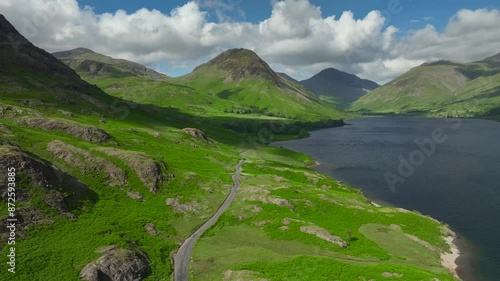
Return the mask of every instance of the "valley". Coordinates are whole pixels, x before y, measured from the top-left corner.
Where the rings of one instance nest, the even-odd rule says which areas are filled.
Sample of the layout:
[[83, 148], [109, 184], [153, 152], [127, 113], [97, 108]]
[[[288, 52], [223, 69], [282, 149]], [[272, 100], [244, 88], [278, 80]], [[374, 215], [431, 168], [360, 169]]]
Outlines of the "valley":
[[[306, 90], [301, 85], [277, 75], [255, 52], [244, 49], [229, 49], [184, 76], [172, 78], [128, 61], [118, 60], [84, 49], [55, 53], [58, 58], [31, 44], [1, 15], [0, 20], [0, 38], [2, 46], [0, 78], [1, 170], [16, 166], [18, 186], [16, 215], [20, 222], [16, 250], [18, 268], [15, 277], [22, 280], [170, 280], [174, 277], [175, 255], [183, 243], [211, 218], [213, 225], [195, 242], [189, 266], [189, 280], [251, 280], [257, 278], [275, 280], [310, 280], [396, 278], [408, 280], [456, 280], [455, 274], [442, 264], [441, 256], [451, 249], [445, 239], [451, 235], [445, 224], [419, 214], [390, 207], [377, 207], [358, 190], [311, 170], [315, 159], [303, 154], [267, 145], [270, 141], [308, 136], [308, 130], [345, 125], [343, 120], [355, 116], [337, 109]], [[6, 244], [8, 234], [3, 227], [0, 233], [1, 255], [6, 256], [9, 250]], [[235, 166], [240, 184], [237, 195], [232, 192]], [[2, 220], [7, 220], [7, 203], [3, 200], [0, 204]], [[4, 269], [0, 274], [1, 279], [13, 278]], [[229, 206], [224, 204], [228, 194], [234, 202]], [[247, 148], [242, 165], [240, 153]], [[222, 204], [227, 212], [217, 213]], [[18, 42], [15, 49], [9, 42]]]

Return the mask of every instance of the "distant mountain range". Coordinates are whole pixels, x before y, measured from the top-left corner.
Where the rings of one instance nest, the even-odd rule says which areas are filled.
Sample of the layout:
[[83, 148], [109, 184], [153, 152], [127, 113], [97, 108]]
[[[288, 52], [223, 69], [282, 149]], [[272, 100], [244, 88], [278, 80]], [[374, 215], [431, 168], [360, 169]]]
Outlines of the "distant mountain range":
[[273, 71], [269, 65], [251, 50], [243, 49], [230, 49], [220, 54], [211, 60], [195, 68], [191, 73], [173, 80], [179, 83], [231, 102], [236, 105], [231, 110], [260, 113], [278, 117], [303, 118], [309, 119], [321, 116], [338, 116], [339, 112], [330, 105], [307, 91], [299, 84], [287, 79]]
[[339, 108], [344, 109], [348, 107], [351, 103], [380, 86], [376, 83], [370, 80], [362, 79], [355, 75], [351, 74], [332, 68], [327, 68], [308, 79], [298, 82], [308, 90], [333, 104]]
[[273, 71], [268, 64], [252, 51], [244, 49], [231, 49], [224, 52], [207, 62], [195, 68], [192, 73], [176, 78], [168, 77], [139, 64], [121, 59], [115, 59], [83, 48], [79, 48], [74, 50], [54, 53], [55, 56], [72, 68], [88, 81], [97, 85], [111, 94], [137, 102], [146, 103], [154, 103], [177, 107], [196, 114], [216, 113], [241, 114], [249, 114], [305, 120], [322, 119], [326, 116], [333, 118], [342, 115], [334, 107], [310, 93], [299, 84], [284, 78]]
[[406, 114], [424, 114], [438, 116], [457, 116], [470, 117], [500, 115], [500, 53], [479, 61], [468, 63], [461, 63], [442, 60], [423, 64], [414, 68], [381, 87], [362, 97], [353, 104], [351, 110], [363, 112]]
[[[194, 69], [192, 73], [176, 78], [169, 77], [137, 63], [121, 59], [116, 59], [82, 48], [55, 53], [54, 55], [81, 75], [88, 81], [112, 92], [123, 98], [139, 102], [159, 102], [180, 108], [198, 114], [205, 112], [247, 114], [251, 114], [309, 120], [317, 119], [321, 116], [341, 116], [340, 112], [332, 107], [361, 112], [383, 114], [423, 114], [437, 116], [461, 116], [468, 117], [500, 115], [500, 54], [472, 63], [461, 63], [441, 60], [422, 64], [381, 87], [376, 83], [336, 69], [328, 68], [306, 80], [298, 81], [284, 73], [277, 73], [253, 51], [244, 49], [230, 49]], [[169, 93], [171, 99], [165, 99], [165, 93]]]

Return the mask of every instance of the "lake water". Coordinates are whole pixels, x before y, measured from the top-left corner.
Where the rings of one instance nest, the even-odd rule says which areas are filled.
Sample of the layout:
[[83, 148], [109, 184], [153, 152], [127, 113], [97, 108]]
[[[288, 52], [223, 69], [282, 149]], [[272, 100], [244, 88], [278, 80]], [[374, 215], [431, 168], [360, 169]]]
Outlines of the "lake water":
[[315, 170], [343, 181], [349, 185], [363, 190], [367, 197], [375, 202], [415, 210], [447, 223], [460, 235], [459, 244], [465, 255], [459, 259], [459, 274], [465, 281], [500, 281], [500, 122], [481, 120], [441, 119], [414, 117], [371, 117], [349, 120], [345, 127], [320, 130], [311, 132], [311, 137], [305, 139], [274, 143], [275, 146], [281, 146], [310, 155], [321, 163]]

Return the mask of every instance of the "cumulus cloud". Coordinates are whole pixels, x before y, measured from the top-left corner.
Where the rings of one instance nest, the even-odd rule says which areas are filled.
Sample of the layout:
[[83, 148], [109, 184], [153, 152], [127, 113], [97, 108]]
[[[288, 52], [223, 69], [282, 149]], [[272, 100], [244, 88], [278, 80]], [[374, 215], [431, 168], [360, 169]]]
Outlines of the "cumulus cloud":
[[[339, 16], [323, 14], [320, 7], [313, 5], [307, 0], [294, 0], [272, 1], [272, 12], [270, 17], [258, 23], [231, 20], [223, 16], [221, 12], [230, 11], [243, 13], [237, 5], [229, 5], [240, 0], [222, 1], [218, 0], [192, 1], [175, 8], [169, 14], [155, 10], [141, 9], [132, 13], [119, 10], [112, 13], [97, 14], [91, 7], [80, 7], [76, 0], [0, 0], [0, 10], [30, 41], [49, 51], [57, 51], [80, 47], [86, 47], [111, 56], [129, 59], [150, 65], [166, 61], [171, 66], [192, 67], [229, 47], [244, 47], [254, 50], [278, 70], [284, 71], [298, 78], [305, 78], [327, 67], [335, 67], [380, 82], [384, 82], [406, 71], [410, 68], [429, 60], [442, 59], [469, 61], [480, 59], [500, 51], [500, 9], [459, 10], [450, 20], [443, 32], [430, 25], [403, 35], [395, 26], [388, 26], [388, 21], [382, 12], [372, 11], [365, 15], [355, 15], [349, 11], [344, 11]], [[213, 21], [204, 8], [219, 10], [218, 21]]]
[[500, 10], [490, 10], [480, 9], [475, 11], [467, 10], [460, 10], [451, 18], [444, 32], [440, 33], [431, 25], [426, 25], [425, 28], [415, 31], [409, 36], [401, 41], [398, 47], [401, 53], [407, 51], [407, 58], [420, 59], [445, 59], [467, 61], [479, 59], [500, 51], [500, 30], [497, 28], [500, 23]]

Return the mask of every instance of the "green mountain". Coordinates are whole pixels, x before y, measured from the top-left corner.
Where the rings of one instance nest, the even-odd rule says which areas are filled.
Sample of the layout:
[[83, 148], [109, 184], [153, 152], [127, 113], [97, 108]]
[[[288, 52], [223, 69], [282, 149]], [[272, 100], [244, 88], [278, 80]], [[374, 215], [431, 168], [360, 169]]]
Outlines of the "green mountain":
[[[221, 120], [247, 125], [254, 116], [233, 115], [215, 116], [190, 114], [167, 104], [169, 97], [142, 103], [121, 99], [119, 95], [139, 95], [153, 88], [137, 87], [135, 83], [156, 83], [159, 98], [163, 88], [183, 90], [187, 86], [169, 84], [137, 75], [97, 75], [81, 72], [83, 78], [115, 85], [102, 90], [81, 79], [72, 69], [22, 37], [4, 17], [0, 15], [0, 168], [0, 220], [5, 224], [0, 230], [0, 252], [5, 267], [0, 272], [0, 280], [172, 280], [173, 258], [183, 242], [216, 213], [230, 192], [236, 165], [244, 158], [236, 199], [213, 227], [203, 234], [195, 244], [188, 273], [190, 280], [254, 279], [285, 280], [299, 276], [301, 280], [378, 280], [382, 277], [409, 280], [456, 280], [441, 264], [440, 257], [449, 247], [443, 237], [448, 235], [445, 225], [419, 214], [390, 207], [376, 207], [359, 191], [309, 169], [314, 162], [310, 157], [284, 149], [257, 145], [259, 139], [262, 131], [251, 131], [247, 134], [238, 133], [221, 126]], [[266, 120], [268, 133], [279, 132], [284, 129], [275, 117]], [[187, 96], [192, 99], [201, 93], [187, 88]], [[15, 218], [15, 232], [6, 227]]]
[[278, 75], [262, 60], [254, 52], [247, 50], [228, 50], [207, 63], [199, 66], [190, 74], [177, 78], [169, 78], [160, 74], [152, 76], [153, 71], [135, 63], [124, 60], [118, 60], [84, 49], [78, 49], [53, 54], [76, 71], [87, 81], [98, 86], [111, 95], [139, 103], [147, 103], [178, 108], [187, 114], [210, 116], [223, 116], [244, 115], [255, 119], [270, 118], [285, 118], [290, 120], [315, 121], [322, 119], [340, 119], [349, 115], [340, 112], [308, 92], [301, 86]]
[[351, 74], [332, 68], [327, 68], [308, 79], [301, 81], [299, 83], [312, 93], [333, 104], [337, 107], [343, 109], [347, 108], [351, 103], [373, 90], [381, 86], [370, 80], [360, 78], [355, 75]]
[[119, 77], [131, 75], [157, 80], [164, 80], [168, 78], [167, 76], [137, 63], [122, 59], [116, 59], [100, 54], [96, 53], [91, 50], [83, 48], [79, 48], [72, 50], [53, 53], [54, 56], [78, 72], [96, 76], [101, 75], [117, 76]]
[[326, 103], [321, 101], [298, 84], [283, 77], [274, 72], [267, 63], [251, 50], [241, 49], [229, 49], [211, 60], [195, 68], [193, 72], [177, 79], [176, 81], [194, 89], [233, 103], [233, 108], [228, 108], [227, 111], [260, 112], [266, 115], [293, 119], [314, 120], [325, 118], [338, 118], [342, 114]]
[[426, 63], [414, 68], [390, 82], [357, 100], [352, 106], [350, 110], [380, 113], [393, 113], [402, 114], [415, 113], [439, 116], [459, 116], [468, 117], [500, 115], [500, 64], [499, 60], [500, 54], [496, 55], [473, 63], [461, 63], [446, 61], [439, 61]]

